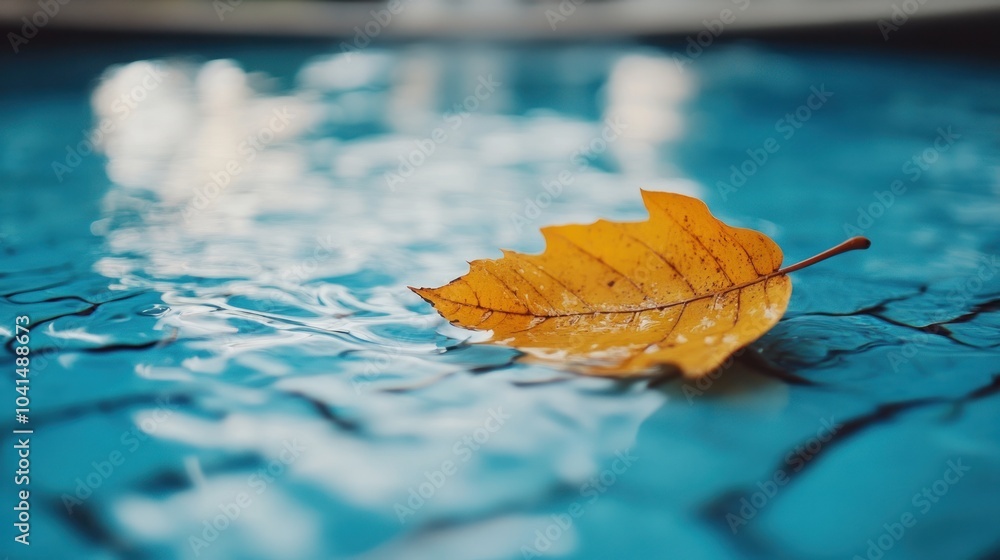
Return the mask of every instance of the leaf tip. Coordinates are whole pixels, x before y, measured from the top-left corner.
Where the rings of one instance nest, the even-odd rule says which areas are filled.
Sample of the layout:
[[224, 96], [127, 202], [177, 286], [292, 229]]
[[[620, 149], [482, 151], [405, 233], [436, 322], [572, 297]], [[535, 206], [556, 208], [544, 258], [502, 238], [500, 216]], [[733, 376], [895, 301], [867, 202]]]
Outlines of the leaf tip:
[[407, 288], [425, 300], [429, 302], [428, 296], [427, 294], [432, 290], [429, 288], [420, 288], [411, 286], [407, 286]]

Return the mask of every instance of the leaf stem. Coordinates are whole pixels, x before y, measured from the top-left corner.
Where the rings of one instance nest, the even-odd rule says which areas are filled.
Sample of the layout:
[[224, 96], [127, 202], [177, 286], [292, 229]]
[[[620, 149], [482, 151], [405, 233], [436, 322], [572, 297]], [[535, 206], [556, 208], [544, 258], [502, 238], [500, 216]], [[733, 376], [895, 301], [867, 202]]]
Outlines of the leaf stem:
[[781, 269], [774, 273], [774, 275], [787, 274], [807, 267], [837, 255], [854, 250], [863, 250], [868, 249], [871, 245], [871, 241], [865, 237], [855, 236], [821, 253], [800, 262]]

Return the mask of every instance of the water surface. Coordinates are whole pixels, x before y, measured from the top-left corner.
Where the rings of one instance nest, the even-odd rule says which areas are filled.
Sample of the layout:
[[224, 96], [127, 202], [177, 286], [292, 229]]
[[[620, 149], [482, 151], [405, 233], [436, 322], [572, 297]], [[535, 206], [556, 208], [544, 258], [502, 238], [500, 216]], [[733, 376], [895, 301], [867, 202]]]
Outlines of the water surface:
[[[0, 321], [11, 369], [14, 315], [32, 318], [32, 543], [28, 550], [6, 540], [2, 550], [18, 558], [523, 558], [851, 558], [882, 545], [886, 558], [988, 558], [1000, 554], [999, 352], [1000, 74], [984, 62], [881, 53], [719, 43], [686, 65], [668, 48], [628, 44], [515, 47], [404, 45], [343, 56], [335, 46], [213, 46], [200, 49], [156, 43], [134, 49], [40, 49], [2, 63], [34, 87], [5, 85], [0, 106]], [[439, 285], [467, 271], [466, 259], [499, 257], [499, 248], [539, 251], [543, 224], [644, 218], [639, 187], [698, 195], [727, 223], [763, 230], [780, 244], [791, 263], [861, 232], [874, 246], [797, 273], [787, 317], [717, 379], [648, 384], [579, 377], [543, 366], [518, 364], [511, 349], [473, 344], [476, 335], [450, 327], [405, 286]], [[4, 444], [4, 465], [13, 465], [13, 446]]]

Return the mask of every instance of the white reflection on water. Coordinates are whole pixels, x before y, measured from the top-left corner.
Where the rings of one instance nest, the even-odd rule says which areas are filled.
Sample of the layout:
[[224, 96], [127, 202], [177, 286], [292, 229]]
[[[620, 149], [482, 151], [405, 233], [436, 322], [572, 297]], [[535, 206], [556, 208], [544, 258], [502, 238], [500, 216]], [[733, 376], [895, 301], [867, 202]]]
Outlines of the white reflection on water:
[[[646, 177], [650, 188], [661, 187], [660, 178], [664, 176], [662, 152], [663, 145], [680, 139], [684, 132], [683, 104], [693, 95], [695, 86], [692, 76], [670, 60], [658, 56], [632, 55], [623, 58], [615, 65], [609, 77], [605, 116], [618, 116], [628, 124], [622, 142], [612, 146], [627, 173]], [[671, 169], [670, 176], [679, 177], [680, 171]], [[697, 185], [691, 185], [691, 190], [697, 190]], [[661, 190], [674, 190], [668, 186]]]
[[[481, 53], [447, 56], [438, 49], [420, 47], [397, 54], [371, 53], [325, 56], [303, 66], [292, 93], [269, 93], [267, 77], [245, 72], [231, 61], [218, 60], [199, 65], [176, 62], [139, 62], [109, 70], [92, 96], [98, 118], [116, 111], [113, 101], [136, 87], [153, 67], [163, 78], [104, 140], [108, 174], [114, 185], [105, 199], [106, 216], [93, 229], [107, 236], [112, 255], [97, 265], [107, 275], [128, 282], [182, 277], [240, 279], [295, 284], [369, 270], [384, 273], [392, 284], [430, 282], [462, 271], [461, 259], [492, 255], [497, 246], [524, 245], [530, 234], [512, 226], [510, 217], [541, 190], [541, 182], [569, 168], [575, 181], [535, 225], [571, 220], [592, 220], [613, 208], [638, 208], [637, 187], [661, 187], [696, 194], [700, 187], [677, 175], [665, 153], [683, 131], [681, 110], [694, 85], [664, 57], [637, 54], [609, 61], [600, 115], [628, 123], [620, 140], [597, 144], [605, 123], [543, 110], [525, 116], [510, 113], [519, 84], [511, 68], [518, 60]], [[442, 124], [451, 98], [461, 100], [484, 74], [504, 85], [464, 120], [395, 193], [387, 188], [384, 178], [415, 145]], [[583, 165], [570, 157], [582, 148], [605, 147], [598, 155], [607, 165]], [[413, 251], [408, 248], [420, 244], [441, 245], [447, 251]]]
[[[96, 268], [118, 284], [158, 290], [169, 309], [158, 327], [176, 331], [181, 366], [206, 394], [198, 407], [225, 411], [222, 420], [179, 411], [155, 435], [182, 445], [195, 457], [255, 455], [269, 461], [282, 441], [294, 434], [308, 450], [269, 491], [264, 505], [251, 512], [220, 548], [230, 555], [283, 549], [299, 556], [330, 549], [360, 510], [393, 539], [378, 555], [406, 545], [436, 550], [445, 542], [409, 531], [441, 519], [489, 514], [499, 502], [528, 502], [559, 484], [577, 486], [603, 467], [603, 458], [632, 445], [640, 423], [666, 398], [656, 391], [605, 395], [613, 383], [594, 379], [522, 390], [512, 380], [538, 381], [561, 375], [541, 368], [520, 368], [480, 377], [466, 374], [472, 364], [438, 359], [444, 343], [431, 332], [440, 321], [403, 287], [440, 282], [464, 272], [464, 259], [497, 256], [497, 247], [537, 244], [537, 233], [515, 229], [510, 218], [541, 190], [541, 182], [569, 167], [576, 179], [535, 224], [641, 215], [638, 187], [663, 187], [697, 194], [698, 186], [676, 175], [665, 155], [683, 131], [682, 106], [694, 87], [666, 61], [648, 54], [604, 61], [606, 103], [594, 101], [593, 119], [546, 109], [524, 111], [517, 57], [419, 47], [398, 52], [323, 56], [301, 67], [292, 93], [269, 91], [268, 80], [224, 59], [198, 65], [179, 62], [141, 62], [109, 70], [92, 96], [98, 119], [112, 114], [114, 100], [137, 86], [153, 65], [164, 77], [103, 142], [112, 186], [104, 201], [105, 216], [92, 229], [106, 238], [109, 253]], [[117, 504], [116, 513], [124, 528], [169, 547], [184, 541], [245, 476], [206, 471], [206, 483], [177, 490], [165, 498], [135, 494]], [[429, 468], [450, 457], [453, 442], [480, 424], [484, 411], [499, 405], [514, 419], [406, 528], [398, 526], [392, 507]], [[453, 104], [471, 94], [484, 74], [503, 85], [463, 120], [397, 191], [388, 190], [384, 176], [417, 141], [427, 137]], [[494, 541], [486, 549], [516, 553], [522, 536], [535, 530], [538, 518], [523, 513], [503, 522], [488, 518], [453, 531], [471, 538], [480, 527]], [[602, 116], [628, 119], [627, 133], [598, 157], [602, 164], [575, 165], [570, 155], [602, 134]], [[344, 413], [364, 427], [364, 437], [336, 428], [289, 396], [299, 393]], [[176, 364], [139, 364], [135, 370], [147, 379], [183, 379]], [[353, 381], [373, 363], [383, 364], [362, 393]], [[309, 524], [318, 497], [323, 504], [322, 529]], [[275, 520], [296, 520], [294, 532], [273, 527]], [[423, 390], [396, 394], [383, 390], [422, 384]], [[156, 507], [164, 513], [151, 517], [140, 514]]]

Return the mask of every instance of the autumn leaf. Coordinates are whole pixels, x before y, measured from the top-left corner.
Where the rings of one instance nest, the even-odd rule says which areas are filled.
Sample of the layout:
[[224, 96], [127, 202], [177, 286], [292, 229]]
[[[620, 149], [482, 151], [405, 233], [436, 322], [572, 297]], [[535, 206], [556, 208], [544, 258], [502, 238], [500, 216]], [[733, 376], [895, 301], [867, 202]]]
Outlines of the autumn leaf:
[[846, 251], [868, 248], [870, 241], [857, 236], [815, 257], [782, 270], [782, 249], [771, 239], [758, 231], [731, 227], [712, 216], [704, 202], [673, 193], [641, 191], [650, 219], [639, 222], [614, 222], [601, 220], [589, 225], [570, 225], [541, 228], [547, 246], [541, 254], [533, 255], [504, 250], [502, 259], [471, 261], [469, 273], [440, 288], [410, 288], [435, 307], [440, 314], [458, 327], [492, 331], [492, 342], [517, 348], [529, 355], [590, 374], [620, 377], [641, 376], [674, 368], [689, 377], [701, 377], [718, 367], [734, 352], [759, 338], [778, 322], [786, 310], [792, 290], [788, 273]]

